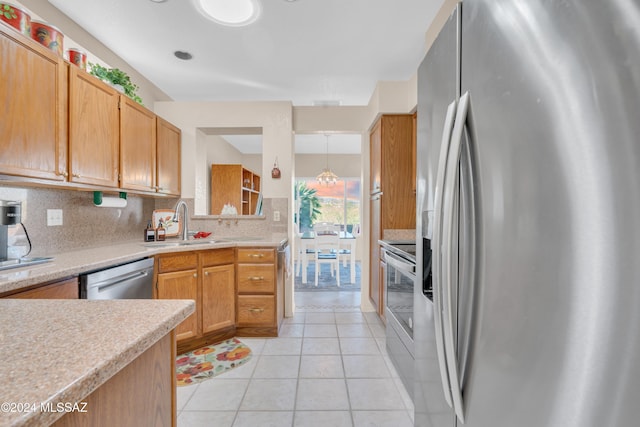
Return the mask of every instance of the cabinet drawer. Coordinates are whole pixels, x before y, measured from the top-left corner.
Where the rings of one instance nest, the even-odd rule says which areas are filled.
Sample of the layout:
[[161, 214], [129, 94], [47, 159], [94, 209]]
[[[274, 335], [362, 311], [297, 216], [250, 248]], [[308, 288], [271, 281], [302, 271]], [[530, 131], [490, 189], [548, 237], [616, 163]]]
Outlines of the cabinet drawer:
[[182, 254], [174, 254], [165, 256], [161, 255], [156, 258], [156, 261], [158, 265], [158, 272], [160, 273], [192, 269], [197, 269], [198, 265], [198, 258], [196, 253], [192, 252], [187, 252]]
[[237, 320], [238, 326], [272, 326], [275, 322], [275, 296], [246, 296], [240, 295], [238, 298], [238, 305]]
[[238, 292], [247, 294], [266, 293], [275, 293], [275, 283], [274, 264], [238, 264], [237, 268], [238, 286]]
[[275, 260], [275, 250], [267, 248], [262, 249], [250, 248], [246, 248], [240, 249], [240, 247], [237, 251], [237, 263], [273, 263]]
[[234, 262], [234, 248], [226, 248], [224, 249], [219, 249], [201, 252], [202, 267], [205, 267], [218, 265], [233, 264]]

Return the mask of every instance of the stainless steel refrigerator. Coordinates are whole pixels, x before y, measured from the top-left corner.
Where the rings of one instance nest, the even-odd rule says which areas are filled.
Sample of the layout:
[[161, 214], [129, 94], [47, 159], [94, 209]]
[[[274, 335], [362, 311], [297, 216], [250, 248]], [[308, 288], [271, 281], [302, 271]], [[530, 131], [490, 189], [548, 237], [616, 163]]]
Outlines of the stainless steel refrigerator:
[[[415, 287], [415, 425], [422, 427], [624, 427], [640, 424], [640, 153], [640, 2], [629, 0], [464, 0], [448, 21], [420, 67], [418, 78], [418, 227], [417, 270], [425, 276], [424, 285]], [[433, 297], [429, 300], [425, 272], [431, 262], [433, 278]]]

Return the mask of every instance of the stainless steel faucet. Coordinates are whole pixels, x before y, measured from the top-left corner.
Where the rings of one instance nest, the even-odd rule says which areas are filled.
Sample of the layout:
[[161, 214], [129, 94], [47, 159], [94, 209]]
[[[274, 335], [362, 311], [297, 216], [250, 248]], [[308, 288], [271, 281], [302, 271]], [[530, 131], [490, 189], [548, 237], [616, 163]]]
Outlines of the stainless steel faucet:
[[178, 222], [179, 218], [179, 213], [180, 207], [184, 207], [182, 216], [183, 215], [182, 233], [181, 239], [186, 241], [188, 238], [188, 222], [189, 212], [187, 204], [184, 200], [180, 200], [176, 206], [174, 215], [173, 220]]

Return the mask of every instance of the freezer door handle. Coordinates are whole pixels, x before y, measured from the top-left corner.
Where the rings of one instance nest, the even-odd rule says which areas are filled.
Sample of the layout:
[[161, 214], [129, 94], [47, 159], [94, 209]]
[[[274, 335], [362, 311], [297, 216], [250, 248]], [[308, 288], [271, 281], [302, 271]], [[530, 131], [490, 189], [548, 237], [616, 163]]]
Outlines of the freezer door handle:
[[456, 101], [453, 101], [448, 107], [442, 137], [441, 146], [436, 180], [435, 193], [435, 208], [433, 232], [432, 247], [432, 261], [434, 315], [436, 346], [443, 390], [445, 399], [450, 406], [453, 407], [451, 396], [449, 376], [446, 360], [445, 346], [442, 314], [443, 316], [442, 281], [442, 258], [441, 253], [442, 237], [443, 193], [445, 181], [447, 161], [451, 139], [451, 134], [454, 122], [456, 110]]
[[445, 180], [447, 186], [443, 195], [443, 220], [442, 229], [444, 246], [443, 255], [445, 294], [444, 327], [445, 350], [453, 403], [453, 407], [460, 421], [464, 424], [464, 412], [456, 340], [456, 321], [454, 317], [458, 311], [458, 296], [457, 281], [451, 279], [458, 274], [458, 268], [457, 255], [458, 251], [457, 238], [457, 223], [456, 206], [459, 202], [456, 196], [456, 188], [459, 183], [458, 179], [463, 136], [467, 119], [467, 115], [469, 104], [469, 95], [467, 91], [459, 100], [455, 122], [452, 133]]

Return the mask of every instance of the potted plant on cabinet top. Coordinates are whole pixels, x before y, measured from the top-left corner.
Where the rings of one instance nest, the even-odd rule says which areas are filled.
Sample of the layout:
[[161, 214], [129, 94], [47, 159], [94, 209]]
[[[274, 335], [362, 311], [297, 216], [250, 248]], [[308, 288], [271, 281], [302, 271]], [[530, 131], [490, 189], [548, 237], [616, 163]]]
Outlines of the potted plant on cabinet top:
[[107, 68], [98, 64], [89, 63], [89, 73], [95, 76], [118, 89], [121, 87], [121, 91], [130, 98], [142, 105], [142, 99], [137, 94], [138, 86], [132, 83], [128, 74], [123, 71], [116, 68]]

